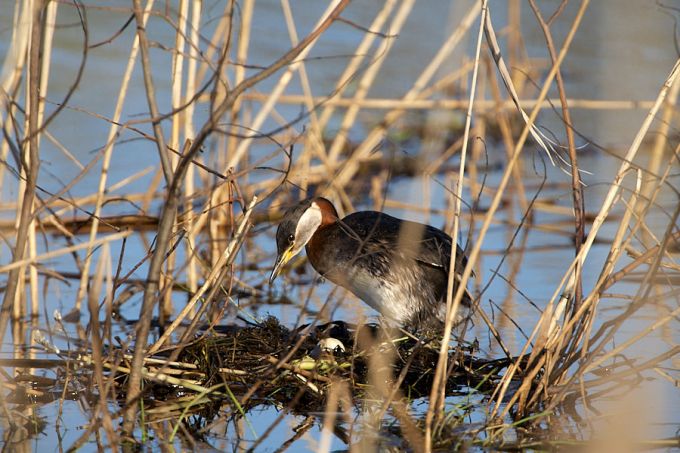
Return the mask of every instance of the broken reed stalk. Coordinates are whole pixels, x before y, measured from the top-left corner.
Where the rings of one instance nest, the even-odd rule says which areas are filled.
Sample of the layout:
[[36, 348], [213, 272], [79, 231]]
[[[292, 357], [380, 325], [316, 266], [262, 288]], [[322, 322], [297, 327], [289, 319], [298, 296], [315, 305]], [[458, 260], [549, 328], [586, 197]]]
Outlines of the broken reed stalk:
[[[515, 149], [515, 143], [510, 121], [510, 114], [507, 110], [502, 108], [504, 98], [501, 94], [498, 78], [493, 76], [494, 72], [494, 66], [492, 62], [488, 62], [487, 68], [489, 84], [491, 88], [491, 94], [496, 105], [495, 111], [501, 134], [506, 155], [508, 159], [511, 157], [512, 150]], [[513, 169], [513, 183], [512, 187], [516, 190], [521, 212], [529, 212], [528, 209], [529, 204], [527, 200], [526, 192], [522, 178], [521, 169], [516, 166]], [[520, 107], [527, 108], [523, 105], [520, 102]], [[482, 101], [478, 100], [476, 105]], [[513, 103], [512, 107], [517, 108]]]

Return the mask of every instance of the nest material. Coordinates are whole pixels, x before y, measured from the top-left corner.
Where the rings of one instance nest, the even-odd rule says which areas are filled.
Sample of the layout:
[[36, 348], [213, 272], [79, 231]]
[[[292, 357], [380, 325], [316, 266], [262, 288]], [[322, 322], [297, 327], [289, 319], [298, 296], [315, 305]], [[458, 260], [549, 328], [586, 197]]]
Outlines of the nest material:
[[[434, 338], [420, 340], [403, 332], [390, 332], [376, 325], [352, 326], [342, 322], [334, 322], [321, 326], [306, 326], [293, 330], [284, 327], [273, 317], [260, 324], [248, 327], [226, 327], [222, 332], [203, 337], [190, 344], [167, 349], [162, 356], [146, 357], [142, 373], [144, 381], [144, 414], [148, 421], [195, 414], [197, 424], [207, 426], [226, 404], [231, 406], [230, 416], [245, 415], [248, 410], [260, 405], [273, 405], [303, 415], [323, 412], [336, 383], [341, 383], [351, 404], [361, 406], [365, 402], [404, 397], [411, 399], [429, 396], [439, 355], [439, 342]], [[447, 395], [468, 395], [474, 390], [484, 392], [493, 389], [500, 380], [500, 373], [513, 359], [488, 360], [475, 357], [471, 347], [458, 344], [449, 354], [446, 387]], [[93, 382], [94, 357], [86, 353], [61, 353], [62, 359], [49, 361], [5, 359], [11, 366], [67, 368], [83, 387]], [[132, 356], [121, 349], [110, 349], [102, 364], [106, 377], [111, 379], [122, 404], [126, 399], [126, 379], [130, 370], [128, 364]], [[32, 375], [27, 377], [33, 388], [23, 391], [31, 400], [56, 394], [67, 395], [57, 388], [57, 380], [49, 380], [44, 389], [38, 389], [40, 378]], [[26, 388], [18, 375], [11, 384], [19, 390]], [[87, 392], [91, 404], [97, 404], [98, 396]], [[179, 354], [178, 360], [168, 361], [175, 351]], [[72, 397], [82, 399], [84, 394], [79, 392]], [[318, 344], [331, 345], [323, 350]], [[402, 393], [393, 392], [398, 386]], [[205, 432], [199, 429], [195, 435]]]
[[[371, 367], [382, 366], [378, 376], [389, 384], [399, 383], [404, 394], [414, 397], [429, 396], [439, 353], [439, 344], [435, 339], [421, 340], [405, 335], [395, 337], [394, 332], [388, 332], [376, 325], [352, 326], [342, 322], [335, 322], [316, 327], [304, 326], [292, 331], [280, 324], [277, 319], [270, 317], [259, 325], [241, 328], [230, 328], [218, 335], [205, 338], [185, 348], [180, 357], [182, 362], [195, 364], [203, 376], [202, 383], [206, 388], [225, 383], [234, 394], [251, 393], [253, 404], [273, 399], [286, 405], [303, 402], [306, 410], [315, 407], [322, 408], [325, 400], [325, 389], [333, 381], [346, 380], [354, 397], [365, 395]], [[506, 365], [505, 361], [492, 361], [475, 358], [470, 349], [459, 346], [449, 354], [448, 394], [469, 392], [469, 388], [488, 389], [500, 378], [499, 371]], [[343, 346], [330, 351], [319, 348], [319, 341], [324, 338], [338, 339]], [[389, 363], [385, 363], [384, 357], [389, 357]]]

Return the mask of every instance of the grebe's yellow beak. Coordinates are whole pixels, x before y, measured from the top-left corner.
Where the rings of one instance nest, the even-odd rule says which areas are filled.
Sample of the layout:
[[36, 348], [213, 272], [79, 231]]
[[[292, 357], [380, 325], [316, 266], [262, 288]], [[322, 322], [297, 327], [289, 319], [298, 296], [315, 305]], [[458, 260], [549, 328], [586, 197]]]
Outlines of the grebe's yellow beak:
[[278, 255], [273, 269], [269, 278], [270, 284], [274, 281], [280, 273], [282, 269], [295, 255], [293, 251], [293, 245], [292, 245], [282, 253]]

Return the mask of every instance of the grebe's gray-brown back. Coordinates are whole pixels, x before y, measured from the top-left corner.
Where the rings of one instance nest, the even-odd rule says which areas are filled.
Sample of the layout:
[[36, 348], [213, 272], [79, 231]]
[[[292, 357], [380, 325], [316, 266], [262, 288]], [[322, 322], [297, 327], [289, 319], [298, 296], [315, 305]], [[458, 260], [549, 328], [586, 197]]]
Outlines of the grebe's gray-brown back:
[[[381, 212], [371, 211], [356, 212], [340, 219], [333, 204], [325, 198], [318, 197], [305, 200], [287, 211], [278, 227], [276, 237], [278, 255], [270, 279], [272, 283], [285, 264], [305, 247], [309, 261], [317, 272], [334, 283], [347, 289], [387, 318], [403, 326], [418, 329], [432, 329], [442, 326], [446, 311], [445, 302], [452, 243], [452, 237], [435, 227], [396, 218]], [[454, 295], [467, 260], [461, 248], [456, 245], [456, 261], [454, 281]], [[471, 298], [466, 289], [459, 312], [467, 312], [471, 304]]]

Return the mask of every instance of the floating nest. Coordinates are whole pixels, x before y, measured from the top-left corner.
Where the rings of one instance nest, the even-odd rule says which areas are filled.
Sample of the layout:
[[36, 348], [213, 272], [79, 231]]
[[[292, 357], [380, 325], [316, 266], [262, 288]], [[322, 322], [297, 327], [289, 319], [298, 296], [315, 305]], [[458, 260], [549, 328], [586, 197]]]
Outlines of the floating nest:
[[[204, 432], [225, 405], [230, 405], [229, 417], [242, 415], [258, 406], [284, 407], [293, 413], [305, 415], [323, 413], [333, 389], [342, 389], [344, 401], [357, 407], [367, 402], [380, 402], [386, 399], [408, 401], [430, 395], [441, 344], [438, 338], [419, 338], [408, 332], [390, 330], [374, 324], [356, 326], [341, 322], [333, 322], [319, 326], [306, 325], [291, 331], [272, 316], [260, 324], [243, 327], [223, 327], [207, 332], [188, 344], [170, 346], [161, 353], [145, 359], [142, 371], [144, 418], [150, 422], [178, 416], [196, 436]], [[58, 355], [61, 359], [4, 359], [2, 365], [17, 367], [55, 369], [56, 379], [47, 379], [31, 374], [20, 373], [4, 385], [13, 391], [5, 399], [20, 404], [50, 401], [58, 396], [89, 401], [92, 405], [99, 401], [94, 356], [87, 351], [59, 351], [43, 339], [46, 350]], [[502, 377], [501, 372], [516, 359], [508, 358], [493, 360], [477, 357], [474, 345], [458, 342], [448, 352], [446, 396], [454, 396], [490, 393]], [[109, 383], [122, 405], [126, 400], [127, 381], [132, 355], [121, 348], [107, 348], [100, 359], [105, 382]], [[81, 390], [71, 395], [61, 386], [66, 380]]]
[[[147, 395], [158, 401], [167, 401], [170, 396], [181, 397], [189, 390], [195, 392], [202, 390], [216, 402], [232, 401], [242, 411], [261, 404], [282, 404], [293, 410], [298, 406], [306, 411], [323, 411], [328, 390], [333, 383], [345, 381], [354, 399], [370, 396], [372, 385], [385, 385], [389, 388], [399, 387], [403, 395], [413, 398], [429, 396], [439, 355], [440, 343], [436, 338], [418, 338], [405, 331], [388, 331], [375, 324], [356, 326], [341, 322], [333, 322], [319, 326], [308, 325], [292, 330], [280, 324], [276, 318], [270, 317], [260, 324], [246, 327], [228, 327], [183, 347], [175, 364], [185, 371], [173, 374], [190, 382], [192, 386], [182, 385], [173, 380], [153, 379], [146, 387]], [[449, 351], [449, 366], [446, 383], [447, 395], [467, 394], [473, 389], [483, 392], [493, 389], [500, 378], [499, 372], [509, 364], [509, 359], [491, 360], [475, 357], [473, 345], [459, 345]], [[166, 365], [162, 370], [169, 372]]]

